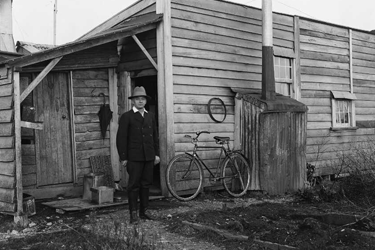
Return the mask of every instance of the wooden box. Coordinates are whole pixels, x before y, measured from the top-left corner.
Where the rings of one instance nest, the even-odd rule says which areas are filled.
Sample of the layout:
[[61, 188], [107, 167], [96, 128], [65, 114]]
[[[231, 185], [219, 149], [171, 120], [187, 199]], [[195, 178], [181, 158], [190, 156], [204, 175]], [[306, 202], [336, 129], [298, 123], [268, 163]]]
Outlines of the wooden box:
[[91, 188], [92, 196], [92, 202], [96, 203], [97, 204], [109, 203], [113, 203], [114, 191], [114, 189], [110, 187], [104, 186], [100, 186], [98, 187], [93, 187]]
[[90, 189], [94, 187], [104, 186], [104, 174], [89, 173], [91, 174], [85, 174], [83, 181], [83, 197], [81, 197], [85, 200], [92, 200], [92, 193]]

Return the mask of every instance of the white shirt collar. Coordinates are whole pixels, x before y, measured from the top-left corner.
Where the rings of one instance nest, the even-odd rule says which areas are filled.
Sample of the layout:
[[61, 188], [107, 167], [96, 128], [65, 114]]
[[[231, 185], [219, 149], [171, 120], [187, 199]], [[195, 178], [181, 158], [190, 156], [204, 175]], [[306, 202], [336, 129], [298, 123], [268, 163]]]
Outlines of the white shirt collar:
[[[134, 105], [132, 109], [134, 113], [139, 112], [139, 111]], [[144, 108], [144, 112], [147, 113], [149, 112]], [[142, 116], [143, 116], [143, 115], [142, 114]]]

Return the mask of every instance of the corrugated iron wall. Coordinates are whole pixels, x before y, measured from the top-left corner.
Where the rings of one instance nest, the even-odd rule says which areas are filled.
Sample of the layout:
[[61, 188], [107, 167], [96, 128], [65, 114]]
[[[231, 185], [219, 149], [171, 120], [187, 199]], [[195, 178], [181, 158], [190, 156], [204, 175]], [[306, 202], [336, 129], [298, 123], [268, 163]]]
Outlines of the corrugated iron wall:
[[251, 190], [262, 190], [272, 194], [282, 194], [303, 188], [306, 177], [306, 112], [285, 111], [275, 112], [267, 112], [265, 105], [257, 105], [243, 100], [243, 113], [241, 135], [242, 133], [242, 146], [245, 155], [249, 160], [252, 166]]

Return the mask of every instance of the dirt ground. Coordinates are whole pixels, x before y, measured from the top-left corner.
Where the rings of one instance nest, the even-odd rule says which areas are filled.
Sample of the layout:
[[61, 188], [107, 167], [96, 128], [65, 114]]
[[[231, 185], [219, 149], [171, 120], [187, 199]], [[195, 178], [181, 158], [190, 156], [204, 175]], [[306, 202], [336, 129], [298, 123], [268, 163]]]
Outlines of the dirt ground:
[[[200, 195], [196, 200], [182, 203], [172, 198], [151, 201], [149, 206], [155, 221], [142, 221], [139, 226], [145, 232], [154, 237], [156, 242], [153, 249], [324, 249], [373, 249], [375, 244], [375, 231], [374, 216], [371, 210], [365, 210], [353, 205], [345, 200], [337, 202], [325, 203], [308, 203], [291, 196], [279, 197], [271, 197], [257, 193], [250, 193], [246, 197], [234, 199], [229, 197], [224, 193], [215, 192]], [[120, 222], [126, 229], [133, 230], [129, 223], [127, 207], [118, 207], [72, 213], [59, 214], [53, 209], [42, 205], [37, 202], [37, 214], [30, 217], [29, 228], [17, 228], [12, 224], [13, 216], [0, 215], [0, 249], [80, 249], [74, 247], [75, 232], [83, 228], [89, 228], [93, 221], [104, 224], [115, 221]]]

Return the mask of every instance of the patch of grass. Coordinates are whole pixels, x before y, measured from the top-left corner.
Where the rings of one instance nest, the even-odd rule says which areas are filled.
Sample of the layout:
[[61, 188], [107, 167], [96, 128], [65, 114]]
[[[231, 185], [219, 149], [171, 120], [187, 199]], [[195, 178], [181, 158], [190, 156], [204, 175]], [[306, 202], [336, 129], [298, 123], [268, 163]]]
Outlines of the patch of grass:
[[340, 172], [344, 172], [344, 177], [340, 178], [340, 179], [345, 197], [358, 206], [366, 208], [371, 208], [375, 206], [375, 195], [374, 197], [375, 189], [375, 142], [369, 140], [353, 148], [349, 152], [351, 153], [342, 153], [340, 156]]
[[74, 249], [85, 250], [145, 250], [161, 249], [157, 244], [157, 235], [147, 234], [147, 232], [139, 226], [130, 226], [117, 220], [110, 219], [105, 223], [102, 221], [93, 219], [87, 224], [78, 228], [71, 228], [65, 231], [54, 233], [45, 233], [23, 238], [15, 238], [9, 239], [7, 243], [0, 244], [0, 249], [23, 249], [38, 250], [42, 249], [47, 250]]

